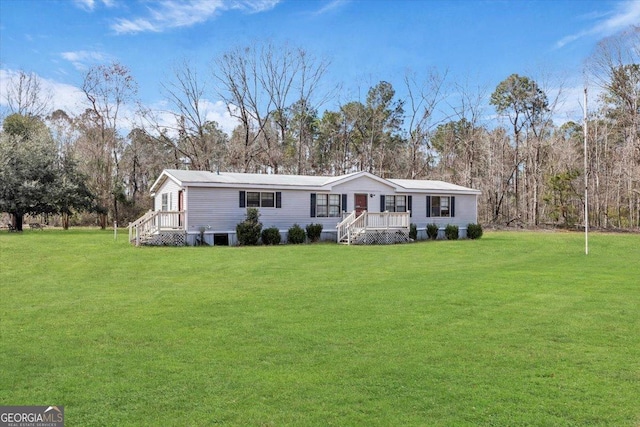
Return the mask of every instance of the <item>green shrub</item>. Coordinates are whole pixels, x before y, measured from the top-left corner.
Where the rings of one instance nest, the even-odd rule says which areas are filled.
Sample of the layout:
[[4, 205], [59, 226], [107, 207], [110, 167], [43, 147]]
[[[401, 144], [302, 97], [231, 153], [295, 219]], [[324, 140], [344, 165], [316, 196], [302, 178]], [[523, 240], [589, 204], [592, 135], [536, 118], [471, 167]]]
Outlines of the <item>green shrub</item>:
[[287, 239], [289, 244], [300, 244], [305, 242], [305, 231], [298, 224], [294, 224], [288, 231], [288, 235]]
[[247, 212], [245, 220], [242, 222], [237, 224], [236, 231], [239, 244], [245, 246], [257, 245], [260, 238], [262, 227], [262, 223], [259, 222], [259, 211], [255, 208], [247, 208]]
[[429, 239], [433, 240], [437, 239], [438, 235], [439, 227], [437, 224], [433, 223], [432, 224], [428, 224], [426, 228], [427, 235]]
[[445, 228], [445, 235], [448, 240], [457, 240], [459, 236], [459, 227], [455, 225], [448, 224]]
[[262, 243], [266, 245], [276, 245], [280, 244], [281, 240], [281, 236], [278, 227], [271, 227], [263, 230], [261, 234], [262, 239]]
[[316, 242], [320, 239], [322, 230], [323, 228], [322, 224], [310, 224], [306, 226], [306, 232], [307, 236], [311, 242]]
[[417, 228], [416, 224], [411, 223], [410, 225], [410, 229], [409, 234], [410, 239], [415, 240], [413, 241], [417, 240]]
[[478, 239], [482, 237], [483, 233], [482, 226], [478, 224], [471, 223], [467, 225], [467, 238], [472, 239]]

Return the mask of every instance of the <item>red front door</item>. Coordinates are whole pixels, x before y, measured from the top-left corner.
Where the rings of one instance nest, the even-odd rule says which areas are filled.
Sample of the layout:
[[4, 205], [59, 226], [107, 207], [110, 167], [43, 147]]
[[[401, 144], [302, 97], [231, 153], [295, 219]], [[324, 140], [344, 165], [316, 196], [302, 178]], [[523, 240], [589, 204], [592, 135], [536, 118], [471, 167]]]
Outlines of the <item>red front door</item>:
[[368, 199], [368, 194], [355, 194], [355, 206], [356, 216], [359, 216], [364, 210], [368, 210], [368, 205], [367, 207]]

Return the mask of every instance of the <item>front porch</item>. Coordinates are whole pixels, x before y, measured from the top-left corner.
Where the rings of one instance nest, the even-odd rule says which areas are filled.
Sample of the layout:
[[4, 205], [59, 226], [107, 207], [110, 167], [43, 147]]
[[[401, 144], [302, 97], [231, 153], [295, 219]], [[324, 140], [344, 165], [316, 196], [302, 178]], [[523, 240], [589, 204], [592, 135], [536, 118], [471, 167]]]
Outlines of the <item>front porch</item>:
[[345, 244], [389, 244], [402, 243], [411, 241], [409, 236], [410, 228], [410, 212], [389, 212], [373, 213], [364, 211], [358, 216], [354, 210], [344, 218], [337, 226], [338, 231], [337, 236], [337, 242]]
[[129, 241], [137, 246], [142, 245], [171, 246], [184, 246], [186, 243], [186, 236], [184, 216], [184, 211], [150, 211], [143, 216], [129, 225]]

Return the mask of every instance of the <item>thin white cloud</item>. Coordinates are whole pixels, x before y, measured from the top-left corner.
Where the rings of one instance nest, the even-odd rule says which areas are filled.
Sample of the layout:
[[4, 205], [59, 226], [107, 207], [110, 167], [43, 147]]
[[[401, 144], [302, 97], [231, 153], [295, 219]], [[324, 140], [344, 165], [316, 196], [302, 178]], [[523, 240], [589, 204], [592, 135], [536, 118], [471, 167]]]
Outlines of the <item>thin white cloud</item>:
[[349, 3], [352, 0], [332, 0], [315, 12], [315, 15], [320, 15], [336, 10]]
[[257, 13], [269, 10], [276, 6], [281, 0], [191, 0], [187, 1], [173, 0], [165, 0], [155, 3], [150, 3], [146, 6], [148, 12], [146, 16], [131, 18], [120, 18], [110, 27], [118, 34], [133, 34], [141, 32], [162, 32], [172, 28], [189, 27], [206, 21], [227, 10], [240, 10], [246, 13]]
[[637, 25], [640, 20], [640, 0], [628, 0], [617, 4], [616, 9], [595, 22], [591, 27], [577, 33], [569, 35], [556, 42], [555, 48], [560, 48], [581, 38], [589, 36], [597, 36], [604, 37], [609, 36], [623, 30], [632, 25]]
[[84, 10], [89, 12], [93, 11], [96, 7], [97, 3], [102, 3], [107, 7], [111, 7], [115, 4], [113, 0], [74, 0], [73, 3], [78, 7]]
[[87, 11], [91, 11], [94, 9], [95, 5], [95, 1], [93, 0], [74, 0], [74, 4], [78, 7]]
[[229, 5], [228, 9], [237, 9], [242, 10], [248, 13], [258, 13], [267, 11], [273, 9], [282, 0], [236, 0], [234, 1], [228, 1]]
[[62, 58], [72, 63], [75, 68], [80, 71], [85, 71], [93, 65], [97, 63], [100, 63], [108, 61], [112, 59], [110, 55], [101, 52], [95, 51], [70, 51], [61, 53]]
[[134, 20], [120, 19], [114, 24], [110, 27], [114, 30], [119, 34], [131, 34], [141, 32], [161, 32], [161, 27], [153, 23], [146, 19], [138, 18]]

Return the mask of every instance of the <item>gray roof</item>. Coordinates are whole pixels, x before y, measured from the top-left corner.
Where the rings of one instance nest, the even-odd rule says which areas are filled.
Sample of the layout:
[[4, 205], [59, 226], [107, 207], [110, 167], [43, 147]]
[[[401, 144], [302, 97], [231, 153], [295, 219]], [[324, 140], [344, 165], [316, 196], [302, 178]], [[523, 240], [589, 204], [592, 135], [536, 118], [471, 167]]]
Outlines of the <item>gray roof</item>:
[[329, 187], [341, 181], [348, 181], [359, 176], [366, 176], [391, 186], [396, 187], [398, 192], [404, 189], [409, 191], [426, 192], [430, 191], [472, 194], [480, 194], [480, 191], [465, 187], [441, 181], [425, 180], [393, 179], [384, 179], [366, 172], [356, 172], [349, 174], [337, 176], [316, 176], [294, 175], [238, 173], [223, 172], [217, 173], [205, 171], [166, 169], [150, 189], [153, 193], [164, 181], [167, 177], [172, 179], [184, 186], [209, 186], [216, 187], [249, 185], [256, 186], [303, 188], [316, 188], [320, 190], [324, 187]]
[[423, 191], [436, 190], [462, 192], [475, 192], [480, 193], [480, 191], [450, 183], [436, 180], [420, 180], [398, 179], [389, 179], [387, 180], [401, 187], [412, 190]]
[[344, 178], [354, 174], [333, 177], [321, 176], [288, 175], [276, 174], [263, 174], [222, 172], [218, 173], [203, 171], [175, 170], [165, 170], [166, 173], [182, 183], [237, 184], [268, 185], [291, 186], [323, 186]]

